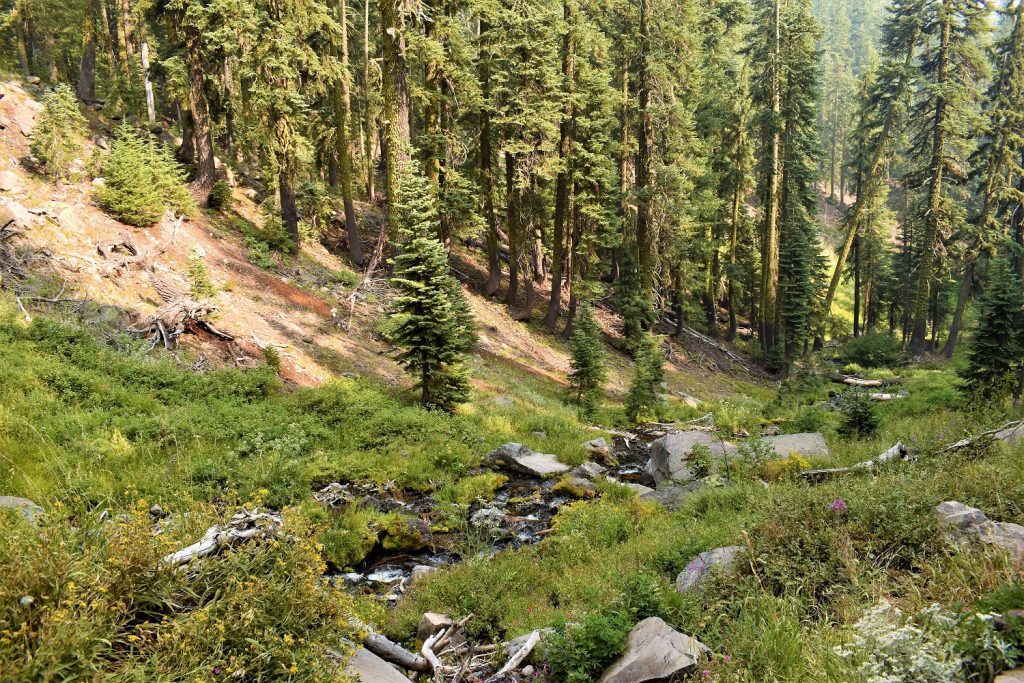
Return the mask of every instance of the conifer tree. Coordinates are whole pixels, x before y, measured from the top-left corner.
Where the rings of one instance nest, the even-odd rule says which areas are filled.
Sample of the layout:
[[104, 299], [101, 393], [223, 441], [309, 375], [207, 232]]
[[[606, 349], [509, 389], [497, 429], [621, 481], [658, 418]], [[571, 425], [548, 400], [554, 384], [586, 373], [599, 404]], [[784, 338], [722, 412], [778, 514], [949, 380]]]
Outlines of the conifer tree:
[[195, 204], [185, 185], [184, 173], [167, 149], [151, 141], [143, 141], [125, 121], [118, 129], [109, 154], [103, 165], [103, 184], [95, 193], [96, 201], [103, 209], [122, 222], [137, 226], [149, 226], [158, 222], [168, 207], [182, 214], [192, 214], [195, 210]]
[[569, 377], [571, 396], [575, 403], [579, 405], [581, 414], [584, 418], [591, 419], [599, 406], [607, 377], [605, 353], [601, 339], [601, 332], [589, 304], [582, 304], [577, 314], [570, 342], [570, 360], [571, 370]]
[[82, 154], [86, 122], [79, 108], [74, 92], [65, 84], [60, 84], [45, 97], [43, 109], [32, 131], [31, 150], [44, 172], [59, 179], [66, 179], [72, 161]]
[[648, 417], [655, 417], [661, 402], [661, 385], [665, 380], [664, 357], [661, 347], [661, 338], [651, 334], [646, 334], [641, 337], [635, 352], [636, 359], [634, 376], [630, 384], [625, 401], [626, 416], [632, 423]]
[[1002, 398], [1011, 393], [1015, 403], [1019, 402], [1024, 388], [1024, 286], [1005, 258], [1001, 257], [994, 260], [988, 279], [988, 283], [979, 303], [979, 318], [969, 353], [969, 366], [963, 374], [969, 389], [987, 399]]
[[395, 218], [402, 242], [400, 254], [391, 260], [394, 270], [392, 282], [399, 291], [390, 308], [390, 316], [395, 323], [394, 340], [399, 349], [397, 360], [416, 380], [423, 405], [450, 411], [469, 398], [469, 375], [460, 363], [476, 338], [469, 312], [460, 288], [449, 273], [446, 250], [437, 239], [437, 200], [430, 182], [418, 172], [418, 165], [411, 160], [401, 182], [401, 199]]

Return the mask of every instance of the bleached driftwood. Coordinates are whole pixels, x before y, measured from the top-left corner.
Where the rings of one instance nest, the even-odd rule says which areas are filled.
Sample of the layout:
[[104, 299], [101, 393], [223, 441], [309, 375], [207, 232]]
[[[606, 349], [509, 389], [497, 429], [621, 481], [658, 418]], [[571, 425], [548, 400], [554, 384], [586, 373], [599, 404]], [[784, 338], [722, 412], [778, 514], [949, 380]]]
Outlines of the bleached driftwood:
[[862, 388], [878, 388], [901, 384], [902, 380], [897, 378], [889, 379], [865, 379], [849, 375], [832, 376], [833, 381], [839, 383]]
[[269, 538], [279, 535], [284, 522], [280, 513], [261, 512], [256, 508], [251, 511], [244, 509], [234, 515], [226, 526], [216, 525], [209, 528], [200, 541], [162, 558], [163, 563], [176, 567], [215, 553], [224, 548], [257, 538]]
[[869, 399], [876, 401], [889, 401], [904, 398], [909, 394], [902, 393], [873, 393], [869, 394]]
[[358, 630], [367, 634], [362, 641], [363, 646], [373, 654], [404, 669], [421, 673], [431, 673], [431, 665], [427, 659], [408, 650], [379, 633], [371, 626], [353, 618], [349, 623]]
[[541, 638], [541, 631], [535, 630], [530, 635], [524, 644], [494, 676], [495, 679], [505, 675], [515, 670], [530, 654]]
[[443, 637], [449, 629], [443, 628], [437, 632], [430, 636], [423, 644], [421, 651], [422, 656], [429, 662], [431, 669], [434, 674], [434, 681], [440, 680], [439, 676], [443, 673], [444, 668], [441, 662], [435, 653], [433, 648]]
[[939, 450], [938, 453], [946, 453], [962, 449], [975, 444], [984, 443], [992, 443], [1000, 441], [1015, 440], [1024, 440], [1024, 420], [1019, 420], [1004, 424], [1002, 427], [984, 432], [973, 437], [961, 440], [947, 446]]
[[901, 442], [897, 442], [894, 446], [872, 459], [848, 467], [812, 470], [801, 472], [801, 476], [812, 483], [816, 483], [852, 472], [870, 470], [877, 466], [897, 459], [905, 461], [912, 459], [913, 455]]

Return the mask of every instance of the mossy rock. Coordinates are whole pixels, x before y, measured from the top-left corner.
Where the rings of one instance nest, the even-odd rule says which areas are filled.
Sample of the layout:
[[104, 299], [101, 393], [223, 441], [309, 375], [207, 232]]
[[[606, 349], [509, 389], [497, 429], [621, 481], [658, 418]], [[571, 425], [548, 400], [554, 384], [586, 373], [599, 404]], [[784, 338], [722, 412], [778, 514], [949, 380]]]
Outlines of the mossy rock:
[[432, 534], [429, 524], [423, 520], [403, 517], [396, 515], [386, 520], [383, 526], [382, 546], [385, 550], [399, 552], [415, 552], [431, 546], [433, 542]]
[[593, 482], [578, 476], [565, 476], [555, 484], [552, 491], [557, 494], [563, 494], [575, 499], [591, 499], [597, 496], [597, 489]]

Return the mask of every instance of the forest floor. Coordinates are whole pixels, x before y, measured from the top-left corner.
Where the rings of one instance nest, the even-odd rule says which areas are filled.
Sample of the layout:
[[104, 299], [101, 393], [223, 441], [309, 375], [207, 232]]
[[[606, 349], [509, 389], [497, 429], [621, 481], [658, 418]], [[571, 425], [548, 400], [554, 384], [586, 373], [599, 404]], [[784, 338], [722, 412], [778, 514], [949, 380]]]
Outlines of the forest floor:
[[[412, 648], [420, 616], [427, 610], [464, 618], [471, 643], [496, 643], [545, 627], [556, 631], [534, 657], [536, 680], [591, 682], [623, 651], [626, 635], [637, 621], [654, 615], [711, 648], [696, 677], [716, 681], [868, 681], [874, 661], [896, 680], [989, 681], [1024, 658], [1019, 625], [998, 631], [993, 616], [1024, 608], [1022, 559], [988, 544], [950, 544], [934, 513], [939, 502], [958, 499], [1000, 522], [1024, 524], [1024, 443], [942, 452], [943, 445], [1024, 416], [1019, 406], [971, 403], [957, 387], [959, 360], [867, 369], [839, 348], [809, 359], [784, 384], [742, 369], [710, 345], [673, 340], [663, 429], [714, 428], [723, 440], [754, 444], [762, 432], [822, 433], [831, 454], [764, 459], [751, 444], [740, 458], [717, 463], [698, 491], [670, 510], [615, 482], [598, 482], [594, 500], [559, 500], [546, 529], [520, 547], [497, 544], [472, 523], [472, 514], [495, 504], [549, 504], [551, 487], [533, 482], [523, 500], [508, 500], [517, 475], [486, 466], [486, 454], [505, 442], [519, 442], [575, 467], [591, 457], [583, 442], [628, 428], [619, 400], [632, 372], [627, 358], [615, 350], [615, 320], [602, 313], [612, 365], [611, 390], [594, 426], [583, 422], [565, 398], [566, 344], [537, 323], [512, 320], [504, 306], [472, 294], [483, 265], [478, 252], [459, 246], [453, 256], [480, 326], [472, 400], [452, 415], [420, 410], [378, 329], [390, 293], [383, 281], [366, 282], [329, 246], [306, 240], [297, 259], [262, 251], [259, 207], [240, 189], [232, 215], [205, 213], [195, 220], [137, 230], [115, 223], [91, 204], [89, 184], [52, 185], [23, 166], [28, 144], [17, 120], [35, 107], [20, 86], [4, 83], [0, 111], [0, 171], [13, 170], [19, 188], [0, 194], [0, 203], [37, 211], [12, 244], [26, 277], [4, 276], [0, 303], [0, 495], [32, 499], [46, 512], [31, 525], [17, 510], [0, 516], [0, 669], [14, 680], [337, 680], [330, 656], [342, 637], [359, 640], [348, 619], [353, 615]], [[170, 279], [185, 288], [198, 257], [217, 289], [218, 327], [237, 337], [234, 346], [191, 335], [173, 354], [125, 332], [128, 325], [160, 306], [153, 278]], [[243, 544], [174, 571], [161, 558], [200, 539], [207, 528], [253, 507], [283, 513], [287, 535]], [[363, 571], [374, 555], [424, 552], [424, 547], [453, 561], [408, 585], [395, 599], [344, 589], [344, 575]], [[873, 406], [877, 429], [852, 434], [832, 377], [840, 371], [899, 383], [906, 396]], [[743, 556], [731, 575], [712, 575], [699, 591], [677, 592], [674, 580], [701, 551], [739, 545]], [[876, 457], [901, 440], [918, 458], [811, 484], [799, 474], [809, 468], [847, 466]], [[115, 271], [96, 244], [127, 231], [153, 266]], [[329, 507], [314, 495], [334, 483], [365, 493], [358, 504]], [[871, 631], [863, 616], [885, 600], [886, 625]]]

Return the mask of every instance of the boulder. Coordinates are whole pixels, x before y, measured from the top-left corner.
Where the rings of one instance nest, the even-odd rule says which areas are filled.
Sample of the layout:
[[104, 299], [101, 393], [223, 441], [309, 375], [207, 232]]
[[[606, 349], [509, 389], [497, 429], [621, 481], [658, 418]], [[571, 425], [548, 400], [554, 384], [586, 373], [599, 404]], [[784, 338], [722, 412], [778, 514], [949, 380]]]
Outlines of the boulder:
[[936, 515], [941, 525], [947, 528], [947, 538], [954, 543], [959, 544], [976, 540], [1006, 550], [1019, 559], [1024, 559], [1024, 526], [1015, 523], [995, 522], [989, 519], [986, 514], [979, 510], [956, 501], [946, 501], [936, 506]]
[[644, 483], [659, 484], [664, 481], [685, 481], [693, 479], [694, 475], [687, 465], [689, 457], [696, 446], [706, 446], [713, 456], [723, 456], [726, 450], [721, 441], [715, 438], [713, 433], [702, 431], [672, 432], [654, 441], [651, 446], [651, 457], [644, 469]]
[[18, 130], [21, 132], [24, 137], [30, 137], [35, 124], [35, 117], [34, 113], [25, 109], [20, 109], [13, 114], [13, 122]]
[[640, 496], [641, 500], [658, 503], [667, 509], [671, 511], [677, 510], [685, 500], [701, 487], [702, 482], [698, 480], [691, 483], [685, 486], [664, 486]]
[[638, 623], [629, 634], [623, 655], [607, 669], [598, 683], [641, 683], [649, 681], [677, 680], [694, 670], [703, 655], [710, 650], [696, 639], [674, 630], [658, 617], [650, 617]]
[[385, 550], [396, 551], [415, 552], [430, 546], [433, 542], [432, 534], [428, 523], [421, 519], [415, 518], [405, 518], [396, 516], [386, 524], [381, 544]]
[[1014, 425], [1013, 425], [996, 433], [993, 438], [1002, 442], [1009, 446], [1014, 446], [1024, 441], [1024, 420]]
[[993, 683], [1024, 683], [1024, 668], [1018, 668], [1013, 670], [1004, 672], [995, 678]]
[[571, 473], [572, 475], [583, 478], [592, 480], [603, 474], [607, 471], [607, 468], [595, 462], [586, 462], [573, 469]]
[[618, 482], [634, 491], [639, 496], [643, 496], [651, 493], [655, 490], [645, 485], [633, 482]]
[[523, 444], [511, 442], [503, 445], [488, 454], [487, 459], [488, 463], [494, 467], [512, 471], [540, 478], [545, 478], [567, 473], [570, 468], [557, 460], [554, 455], [534, 452]]
[[607, 459], [611, 454], [611, 449], [609, 445], [603, 437], [600, 437], [595, 439], [588, 441], [583, 444], [584, 449], [594, 457], [601, 460]]
[[0, 191], [7, 192], [13, 192], [20, 188], [21, 184], [20, 179], [17, 174], [9, 170], [0, 171]]
[[0, 496], [0, 509], [13, 509], [18, 511], [28, 522], [34, 526], [38, 525], [38, 520], [45, 514], [44, 509], [29, 499], [9, 496]]
[[829, 456], [831, 453], [823, 434], [819, 433], [801, 433], [762, 437], [762, 441], [771, 445], [779, 458], [784, 458], [794, 453], [806, 457]]
[[416, 642], [420, 644], [424, 643], [428, 638], [444, 628], [448, 628], [454, 625], [454, 621], [445, 615], [439, 613], [427, 612], [422, 615], [417, 628], [416, 638]]
[[680, 592], [686, 592], [696, 587], [705, 580], [711, 571], [726, 572], [731, 570], [737, 559], [744, 549], [742, 546], [729, 546], [715, 549], [701, 553], [689, 563], [683, 571], [676, 578], [676, 590]]
[[409, 679], [404, 676], [401, 671], [376, 655], [363, 648], [359, 648], [355, 654], [349, 661], [346, 667], [346, 674], [358, 683], [409, 683]]
[[472, 513], [470, 517], [470, 525], [477, 528], [498, 528], [506, 518], [506, 514], [501, 510], [492, 506], [479, 509]]
[[416, 582], [422, 579], [428, 575], [436, 571], [436, 567], [428, 565], [416, 565], [411, 569], [410, 582]]
[[553, 493], [565, 495], [575, 499], [590, 499], [596, 497], [597, 493], [596, 487], [594, 483], [588, 479], [573, 475], [568, 475], [557, 482], [552, 489]]

